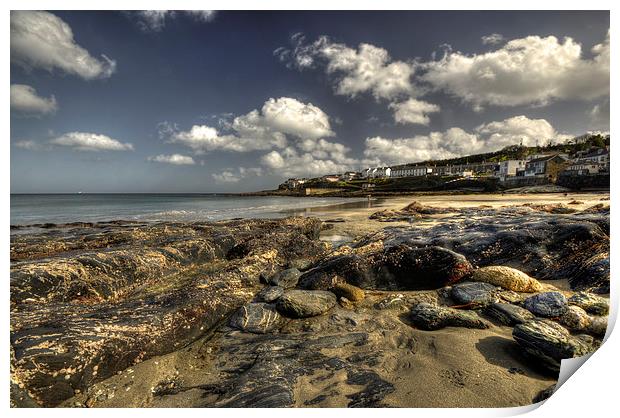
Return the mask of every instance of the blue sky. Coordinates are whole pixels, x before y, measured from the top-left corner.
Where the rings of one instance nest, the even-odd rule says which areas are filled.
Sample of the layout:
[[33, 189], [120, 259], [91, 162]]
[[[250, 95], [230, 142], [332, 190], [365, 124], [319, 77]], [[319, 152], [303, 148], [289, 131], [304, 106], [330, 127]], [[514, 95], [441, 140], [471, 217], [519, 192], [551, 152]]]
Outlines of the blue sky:
[[313, 176], [382, 164], [395, 164], [495, 150], [514, 143], [536, 144], [563, 140], [590, 130], [609, 130], [609, 12], [114, 12], [12, 12], [11, 17], [11, 192], [208, 192], [268, 190], [290, 176]]

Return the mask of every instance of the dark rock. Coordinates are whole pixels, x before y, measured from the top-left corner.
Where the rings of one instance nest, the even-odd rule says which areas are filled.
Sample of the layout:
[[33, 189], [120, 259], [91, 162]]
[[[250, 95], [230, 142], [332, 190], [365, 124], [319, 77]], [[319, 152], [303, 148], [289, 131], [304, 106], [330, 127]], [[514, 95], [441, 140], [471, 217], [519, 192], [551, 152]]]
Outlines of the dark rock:
[[280, 327], [283, 323], [282, 318], [276, 310], [274, 306], [264, 303], [250, 303], [241, 307], [230, 319], [229, 324], [232, 327], [243, 331], [262, 334], [272, 332]]
[[550, 317], [558, 317], [566, 312], [568, 305], [567, 300], [563, 294], [559, 292], [546, 292], [537, 294], [524, 300], [524, 307], [537, 316]]
[[555, 390], [556, 385], [552, 385], [547, 388], [541, 391], [536, 395], [532, 401], [532, 403], [538, 403], [544, 401], [552, 396]]
[[278, 311], [284, 315], [294, 318], [303, 318], [321, 315], [336, 305], [336, 297], [332, 292], [322, 291], [296, 290], [291, 290], [286, 292], [278, 300], [276, 306]]
[[294, 288], [297, 284], [301, 273], [298, 269], [294, 268], [290, 268], [277, 273], [268, 279], [268, 283], [274, 286], [279, 286], [286, 289], [290, 288]]
[[485, 314], [497, 320], [505, 325], [512, 326], [534, 319], [534, 315], [528, 310], [518, 306], [507, 303], [491, 303], [484, 311]]
[[346, 397], [352, 400], [348, 403], [348, 407], [377, 407], [381, 406], [380, 402], [386, 395], [391, 393], [395, 390], [393, 385], [379, 377], [379, 375], [373, 371], [349, 371], [346, 383], [352, 385], [361, 386], [365, 386], [364, 389], [356, 393], [351, 394]]
[[605, 298], [589, 293], [585, 292], [578, 292], [571, 296], [568, 300], [568, 304], [578, 306], [586, 311], [586, 312], [597, 315], [607, 315], [609, 312], [609, 300]]
[[582, 340], [572, 336], [564, 327], [552, 321], [544, 319], [534, 319], [521, 324], [516, 325], [512, 334], [516, 342], [524, 349], [527, 354], [536, 359], [543, 365], [554, 372], [559, 372], [560, 364], [562, 359], [577, 357], [587, 354], [592, 351], [592, 347], [587, 344]]
[[440, 247], [425, 247], [419, 248], [406, 245], [398, 245], [362, 256], [355, 254], [349, 254], [333, 257], [319, 264], [311, 270], [303, 274], [300, 280], [300, 285], [305, 288], [314, 289], [330, 289], [335, 285], [334, 278], [341, 277], [349, 283], [364, 289], [401, 290], [419, 290], [436, 289], [459, 281], [471, 271], [471, 264], [461, 255]]
[[451, 308], [436, 306], [425, 303], [420, 303], [412, 308], [410, 316], [413, 323], [417, 328], [425, 330], [437, 330], [449, 326], [471, 328], [484, 329], [489, 328], [489, 324], [483, 320], [474, 312], [466, 312]]
[[260, 291], [255, 297], [255, 302], [263, 302], [268, 303], [273, 302], [283, 295], [285, 290], [279, 286], [269, 286]]
[[496, 301], [497, 297], [495, 295], [497, 287], [488, 283], [478, 282], [467, 282], [463, 283], [459, 283], [452, 286], [451, 293], [451, 297], [457, 304], [464, 305], [471, 305], [475, 307], [487, 305]]
[[569, 305], [566, 310], [558, 319], [561, 324], [574, 331], [581, 332], [588, 330], [591, 324], [592, 320], [585, 310], [577, 306], [573, 305]]
[[591, 317], [591, 322], [586, 331], [591, 334], [600, 337], [602, 337], [606, 334], [608, 326], [608, 317]]

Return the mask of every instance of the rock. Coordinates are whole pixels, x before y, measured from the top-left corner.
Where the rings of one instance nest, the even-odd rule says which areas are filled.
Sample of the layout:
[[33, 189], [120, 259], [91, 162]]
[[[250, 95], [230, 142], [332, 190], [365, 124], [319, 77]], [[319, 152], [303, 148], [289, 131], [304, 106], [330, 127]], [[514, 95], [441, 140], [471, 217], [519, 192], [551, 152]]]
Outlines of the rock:
[[459, 283], [452, 286], [451, 293], [452, 299], [458, 304], [463, 305], [484, 306], [496, 301], [496, 297], [493, 293], [498, 289], [494, 285], [487, 283], [482, 283], [466, 282], [464, 283]]
[[262, 334], [271, 332], [279, 328], [282, 324], [282, 318], [276, 310], [274, 306], [266, 303], [250, 303], [243, 306], [233, 314], [229, 322], [230, 326], [237, 329], [248, 332]]
[[589, 293], [585, 292], [578, 292], [571, 296], [568, 300], [568, 304], [578, 306], [586, 311], [586, 312], [597, 315], [607, 315], [609, 312], [609, 300], [605, 298]]
[[485, 314], [497, 320], [505, 325], [512, 326], [523, 323], [532, 319], [534, 319], [534, 315], [528, 310], [518, 306], [507, 303], [491, 303], [484, 311]]
[[585, 310], [577, 306], [573, 305], [569, 305], [566, 310], [559, 318], [559, 322], [563, 325], [572, 330], [580, 332], [588, 329], [592, 321], [590, 317]]
[[384, 254], [378, 270], [385, 278], [394, 278], [399, 289], [406, 290], [424, 290], [435, 289], [458, 282], [471, 272], [472, 267], [465, 257], [448, 249], [436, 246], [417, 248], [406, 245], [398, 245], [387, 249]]
[[539, 392], [536, 396], [532, 401], [532, 403], [538, 403], [543, 401], [547, 399], [552, 396], [555, 390], [556, 385], [552, 385], [547, 388]]
[[524, 304], [525, 308], [537, 316], [550, 317], [558, 317], [566, 312], [568, 305], [567, 300], [563, 294], [559, 292], [543, 292], [545, 293], [540, 293], [525, 299]]
[[337, 283], [332, 290], [337, 296], [345, 298], [352, 302], [357, 302], [362, 301], [365, 297], [365, 291], [353, 285], [345, 283]]
[[500, 286], [505, 289], [517, 292], [539, 292], [542, 290], [542, 286], [537, 280], [518, 270], [510, 267], [500, 266], [489, 266], [476, 269], [471, 276], [471, 280], [488, 283], [492, 284], [496, 286]]
[[536, 359], [543, 365], [554, 372], [559, 372], [561, 360], [581, 356], [586, 354], [592, 351], [592, 347], [587, 344], [582, 340], [574, 337], [562, 326], [552, 321], [544, 319], [535, 319], [515, 326], [512, 335], [516, 342], [524, 349], [527, 354]]
[[603, 337], [606, 334], [608, 325], [608, 317], [593, 317], [589, 326], [586, 332], [599, 337]]
[[314, 262], [315, 261], [311, 258], [295, 258], [297, 259], [290, 260], [287, 266], [289, 268], [295, 268], [301, 271], [302, 271], [306, 270], [310, 268]]
[[269, 303], [274, 301], [284, 294], [284, 288], [277, 286], [269, 286], [260, 291], [255, 297], [255, 302], [262, 302]]
[[427, 247], [413, 247], [403, 244], [398, 245], [368, 253], [363, 256], [355, 254], [344, 254], [329, 258], [302, 275], [300, 279], [300, 284], [302, 288], [327, 290], [332, 288], [338, 281], [334, 278], [341, 277], [349, 283], [364, 289], [395, 290], [423, 290], [436, 289], [462, 280], [472, 269], [471, 265], [464, 256], [447, 249], [435, 246]]
[[268, 284], [271, 284], [273, 286], [279, 286], [286, 289], [290, 288], [294, 288], [297, 284], [301, 273], [297, 268], [290, 268], [277, 273], [268, 279]]
[[412, 308], [410, 316], [413, 323], [417, 328], [425, 330], [437, 330], [449, 326], [471, 328], [484, 329], [489, 328], [489, 324], [480, 318], [473, 312], [466, 312], [451, 308], [436, 306], [426, 303], [420, 303]]
[[303, 318], [321, 315], [333, 307], [337, 302], [336, 297], [332, 292], [324, 291], [294, 290], [286, 291], [278, 300], [276, 306], [278, 311], [284, 315], [295, 318]]

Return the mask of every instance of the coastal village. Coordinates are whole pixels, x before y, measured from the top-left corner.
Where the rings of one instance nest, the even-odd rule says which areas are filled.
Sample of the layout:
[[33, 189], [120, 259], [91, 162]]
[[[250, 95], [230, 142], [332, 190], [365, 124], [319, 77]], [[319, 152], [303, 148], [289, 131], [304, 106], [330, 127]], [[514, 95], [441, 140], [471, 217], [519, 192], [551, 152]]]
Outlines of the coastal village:
[[519, 145], [509, 146], [495, 153], [474, 155], [457, 159], [404, 164], [388, 166], [369, 167], [359, 171], [349, 171], [337, 174], [329, 174], [315, 178], [290, 178], [278, 186], [279, 190], [309, 195], [330, 193], [339, 188], [351, 190], [351, 188], [368, 192], [380, 189], [382, 185], [393, 183], [401, 184], [403, 188], [416, 189], [410, 184], [404, 184], [402, 180], [419, 180], [415, 185], [422, 189], [463, 180], [489, 181], [504, 189], [528, 186], [552, 184], [571, 186], [580, 185], [595, 187], [608, 185], [610, 165], [610, 134], [589, 133], [573, 139], [562, 145], [542, 147], [526, 147]]

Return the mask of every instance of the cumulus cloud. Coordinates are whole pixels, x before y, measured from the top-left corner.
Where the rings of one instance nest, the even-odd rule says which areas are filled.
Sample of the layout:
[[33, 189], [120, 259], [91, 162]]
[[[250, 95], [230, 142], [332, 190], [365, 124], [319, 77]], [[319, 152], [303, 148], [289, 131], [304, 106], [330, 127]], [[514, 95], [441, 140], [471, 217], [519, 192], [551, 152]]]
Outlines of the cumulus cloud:
[[38, 143], [32, 140], [19, 140], [14, 142], [14, 146], [23, 149], [34, 151], [41, 149], [41, 145]]
[[499, 49], [481, 54], [466, 55], [460, 52], [447, 52], [442, 59], [422, 64], [426, 71], [421, 77], [436, 88], [443, 90], [477, 107], [488, 105], [512, 106], [529, 104], [544, 105], [555, 99], [575, 99], [588, 100], [609, 94], [610, 57], [609, 32], [605, 40], [592, 48], [593, 59], [583, 59], [581, 46], [568, 36], [562, 42], [554, 36], [543, 37], [535, 36], [512, 40]]
[[85, 132], [70, 132], [50, 140], [50, 144], [69, 147], [75, 150], [82, 151], [129, 151], [133, 150], [133, 145], [130, 143], [123, 143], [116, 139], [111, 138], [105, 135]]
[[488, 45], [496, 45], [501, 43], [504, 41], [504, 37], [502, 34], [496, 33], [491, 33], [493, 34], [482, 36], [481, 39], [483, 44]]
[[167, 10], [144, 10], [142, 11], [128, 12], [129, 16], [134, 18], [139, 28], [145, 32], [160, 32], [165, 28], [167, 19], [174, 19], [179, 14], [184, 14], [200, 22], [211, 22], [215, 17], [217, 11], [205, 10], [190, 10], [179, 12]]
[[516, 116], [511, 118], [480, 125], [471, 133], [457, 127], [451, 128], [443, 132], [432, 132], [427, 135], [419, 135], [409, 138], [403, 138], [389, 139], [381, 137], [366, 138], [364, 155], [368, 158], [386, 164], [397, 164], [459, 157], [472, 154], [496, 151], [510, 145], [522, 143], [527, 146], [546, 143], [550, 140], [557, 142], [564, 142], [571, 136], [558, 133], [545, 119], [530, 119], [524, 116]]
[[221, 133], [216, 128], [205, 125], [194, 125], [189, 131], [181, 131], [176, 127], [168, 123], [160, 126], [159, 131], [169, 136], [171, 142], [182, 143], [197, 152], [205, 152], [219, 150], [243, 152], [276, 148], [283, 148], [288, 144], [287, 135], [300, 140], [316, 140], [323, 137], [333, 136], [328, 116], [319, 108], [310, 103], [306, 104], [292, 98], [282, 97], [277, 99], [272, 98], [266, 101], [260, 111], [256, 109], [244, 115], [236, 117], [229, 125], [229, 133]]
[[307, 44], [303, 35], [297, 34], [292, 37], [293, 48], [277, 48], [273, 53], [290, 67], [302, 69], [314, 67], [320, 65], [324, 66], [326, 73], [334, 77], [336, 94], [354, 97], [362, 93], [370, 92], [377, 100], [382, 99], [392, 100], [400, 96], [413, 94], [414, 88], [411, 79], [414, 73], [414, 67], [412, 63], [392, 60], [388, 52], [384, 49], [370, 44], [362, 43], [355, 49], [340, 43], [332, 42], [327, 36], [321, 36], [314, 43]]
[[59, 70], [65, 73], [75, 75], [87, 80], [110, 77], [116, 68], [116, 62], [102, 54], [100, 60], [94, 57], [85, 49], [76, 43], [71, 27], [58, 17], [48, 12], [32, 11], [11, 11], [10, 20], [10, 29], [11, 61], [27, 69], [38, 68], [50, 71]]
[[28, 85], [18, 84], [12, 84], [10, 87], [10, 106], [12, 110], [25, 115], [43, 115], [55, 113], [57, 109], [57, 103], [55, 98], [53, 95], [48, 98], [39, 96], [34, 88]]
[[440, 106], [423, 101], [411, 98], [401, 103], [392, 103], [388, 106], [394, 110], [394, 118], [397, 123], [402, 124], [413, 124], [428, 125], [430, 121], [429, 113], [440, 112]]
[[194, 159], [190, 156], [180, 155], [182, 154], [177, 154], [167, 155], [162, 154], [146, 158], [149, 161], [164, 163], [175, 165], [194, 165], [195, 163]]
[[[261, 158], [261, 163], [273, 173], [285, 177], [294, 177], [317, 176], [333, 173], [338, 173], [352, 169], [352, 165], [345, 162], [340, 162], [329, 159], [324, 159], [318, 158], [311, 152], [300, 152], [292, 147], [288, 147], [280, 151], [273, 150]], [[355, 162], [355, 160], [349, 160], [349, 162]]]

